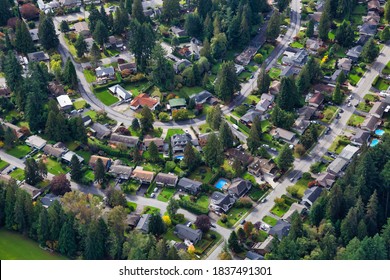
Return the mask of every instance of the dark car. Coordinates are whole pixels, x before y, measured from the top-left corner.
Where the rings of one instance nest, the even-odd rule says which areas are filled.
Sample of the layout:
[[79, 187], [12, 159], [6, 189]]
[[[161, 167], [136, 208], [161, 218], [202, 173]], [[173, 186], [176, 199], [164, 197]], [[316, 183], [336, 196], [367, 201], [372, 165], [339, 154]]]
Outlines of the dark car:
[[240, 222], [241, 225], [245, 224], [246, 220], [245, 219]]

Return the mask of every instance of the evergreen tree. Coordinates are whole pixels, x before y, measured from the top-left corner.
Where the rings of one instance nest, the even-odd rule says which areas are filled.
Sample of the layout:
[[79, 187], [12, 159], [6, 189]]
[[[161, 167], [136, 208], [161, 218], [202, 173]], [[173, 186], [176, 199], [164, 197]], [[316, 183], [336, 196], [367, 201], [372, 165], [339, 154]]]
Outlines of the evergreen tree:
[[76, 255], [77, 249], [77, 245], [76, 232], [74, 226], [74, 221], [73, 217], [69, 216], [66, 220], [64, 224], [62, 225], [59, 237], [58, 245], [59, 251], [61, 254], [67, 256], [68, 258], [72, 258]]
[[[16, 89], [20, 84], [23, 79], [21, 75], [22, 72], [21, 67], [16, 58], [14, 53], [10, 50], [5, 57], [4, 61], [3, 68], [4, 73], [6, 82], [11, 91], [15, 91]], [[18, 109], [23, 110], [23, 107]]]
[[274, 11], [269, 21], [267, 29], [266, 36], [267, 40], [271, 41], [271, 42], [275, 41], [278, 37], [280, 33], [280, 23], [281, 19], [280, 18], [280, 14], [278, 11]]
[[227, 39], [225, 33], [216, 33], [218, 34], [213, 33], [215, 34], [213, 38], [211, 39], [210, 48], [210, 52], [213, 58], [216, 59], [221, 59], [224, 55], [226, 53], [227, 47]]
[[120, 35], [124, 32], [129, 23], [128, 13], [124, 10], [120, 8], [116, 10], [115, 16], [113, 24], [113, 30], [115, 34]]
[[12, 148], [16, 141], [17, 141], [17, 137], [14, 131], [9, 127], [6, 128], [4, 135], [4, 145], [6, 149], [8, 149]]
[[66, 33], [70, 31], [70, 29], [67, 21], [66, 20], [62, 20], [60, 24], [60, 30], [62, 33]]
[[149, 226], [149, 233], [150, 233], [156, 236], [160, 236], [166, 232], [166, 228], [164, 223], [160, 215], [161, 214], [154, 214], [150, 217]]
[[241, 161], [236, 158], [235, 158], [232, 165], [232, 168], [234, 172], [234, 176], [236, 177], [240, 177], [242, 175], [243, 171], [243, 169]]
[[38, 240], [41, 246], [46, 246], [46, 241], [49, 240], [50, 231], [49, 224], [48, 214], [46, 208], [41, 208], [41, 211], [39, 215], [37, 232], [38, 238]]
[[259, 126], [260, 120], [256, 117], [251, 127], [248, 138], [247, 139], [247, 143], [249, 151], [253, 154], [255, 154], [258, 149], [260, 148], [261, 144], [261, 129], [259, 132]]
[[38, 163], [38, 171], [39, 175], [43, 178], [46, 178], [48, 173], [48, 170], [46, 165], [43, 160], [44, 159], [40, 159]]
[[1, 10], [0, 17], [0, 26], [5, 26], [7, 23], [8, 19], [12, 17], [12, 14], [10, 10], [10, 2], [6, 0], [0, 0], [0, 12]]
[[291, 112], [287, 112], [283, 110], [277, 105], [276, 105], [273, 110], [271, 114], [271, 120], [274, 125], [278, 127], [286, 129], [290, 129], [293, 125], [295, 121], [295, 117], [293, 113]]
[[379, 48], [372, 37], [364, 44], [361, 54], [361, 57], [365, 62], [370, 63], [374, 61], [379, 54]]
[[[250, 20], [247, 18], [251, 16], [245, 8], [242, 14], [240, 25], [240, 46], [245, 46], [249, 43], [251, 30], [249, 25], [250, 21]], [[248, 7], [247, 5], [246, 7]]]
[[56, 34], [55, 28], [52, 17], [47, 15], [44, 14], [46, 13], [41, 13], [40, 17], [40, 21], [38, 29], [38, 35], [40, 43], [44, 49], [48, 50], [57, 48], [59, 44], [59, 40]]
[[259, 76], [258, 75], [257, 85], [259, 94], [266, 93], [269, 91], [270, 83], [271, 83], [271, 79], [268, 73], [266, 72], [265, 65], [260, 69]]
[[289, 3], [289, 0], [277, 0], [277, 1], [276, 5], [280, 13], [281, 11], [281, 13], [288, 7]]
[[156, 163], [160, 161], [159, 152], [156, 144], [152, 141], [149, 146], [148, 149], [149, 154], [149, 158], [152, 163]]
[[184, 27], [188, 35], [189, 36], [199, 38], [201, 38], [202, 33], [202, 23], [200, 18], [198, 14], [196, 13], [188, 13], [185, 18], [185, 22]]
[[137, 131], [140, 129], [140, 125], [138, 119], [136, 118], [135, 117], [132, 121], [131, 128], [132, 130]]
[[38, 80], [29, 79], [26, 83], [26, 85], [29, 84], [27, 95], [27, 99], [25, 109], [25, 116], [29, 123], [30, 130], [34, 132], [43, 129], [45, 125], [46, 121], [44, 106], [44, 102], [41, 101], [45, 99], [44, 93], [42, 92], [42, 88], [39, 88]]
[[197, 155], [196, 155], [195, 151], [190, 142], [188, 142], [184, 150], [184, 155], [183, 162], [187, 168], [191, 171], [195, 169], [199, 164], [199, 160]]
[[107, 226], [102, 218], [97, 221], [92, 221], [88, 226], [88, 227], [85, 239], [84, 258], [88, 260], [97, 260], [104, 259], [106, 250], [107, 239], [108, 233]]
[[94, 32], [98, 21], [102, 21], [102, 16], [100, 12], [99, 12], [94, 4], [92, 4], [90, 8], [89, 13], [90, 13], [88, 18], [89, 20], [89, 28], [91, 33], [93, 34]]
[[94, 175], [95, 179], [98, 183], [102, 183], [104, 181], [105, 177], [105, 167], [100, 157], [96, 162], [94, 169]]
[[289, 111], [293, 111], [294, 108], [297, 104], [299, 100], [297, 92], [296, 86], [293, 79], [291, 78], [283, 77], [281, 81], [280, 91], [276, 102], [279, 107], [284, 110]]
[[211, 48], [209, 40], [206, 38], [203, 42], [203, 47], [200, 51], [200, 55], [207, 58], [208, 59], [212, 58], [211, 57]]
[[177, 201], [173, 198], [171, 198], [168, 202], [167, 208], [167, 212], [170, 217], [173, 218], [176, 214], [176, 213], [180, 206], [179, 205]]
[[153, 130], [153, 124], [154, 118], [152, 113], [148, 106], [144, 106], [146, 107], [143, 107], [140, 113], [141, 117], [140, 121], [141, 125], [142, 133], [145, 134], [150, 131]]
[[240, 46], [240, 23], [240, 14], [238, 14], [234, 16], [230, 22], [228, 27], [227, 34], [228, 39], [230, 47], [236, 48]]
[[239, 243], [237, 235], [235, 231], [232, 231], [232, 232], [229, 237], [228, 241], [228, 245], [231, 250], [235, 253], [239, 253], [243, 250], [240, 244]]
[[351, 25], [344, 20], [342, 24], [338, 27], [335, 34], [335, 38], [341, 46], [346, 47], [350, 47], [353, 43], [355, 35]]
[[71, 169], [70, 173], [71, 175], [71, 179], [75, 181], [76, 182], [80, 182], [81, 178], [82, 180], [83, 173], [82, 175], [81, 165], [79, 160], [77, 156], [75, 155], [73, 155], [71, 159]]
[[125, 6], [124, 4], [126, 12], [130, 15], [132, 12], [132, 10], [133, 0], [125, 0]]
[[390, 22], [390, 1], [386, 1], [386, 3], [384, 7], [384, 18], [389, 24]]
[[22, 53], [26, 55], [34, 51], [34, 44], [32, 40], [31, 36], [26, 25], [23, 21], [19, 20], [16, 22], [15, 41], [15, 47], [17, 51]]
[[234, 141], [234, 137], [232, 132], [227, 122], [223, 121], [220, 126], [219, 131], [219, 136], [221, 143], [222, 146], [224, 150], [228, 149], [233, 147]]
[[94, 31], [92, 35], [94, 40], [103, 48], [104, 47], [104, 43], [107, 42], [109, 34], [106, 25], [100, 20], [98, 21], [97, 22]]
[[180, 13], [180, 5], [179, 0], [167, 0], [163, 1], [163, 7], [162, 15], [164, 19], [168, 22], [172, 21], [174, 19], [179, 17]]
[[215, 130], [219, 128], [222, 120], [222, 112], [219, 106], [215, 106], [215, 107], [209, 109], [207, 113], [206, 120], [210, 127]]
[[385, 42], [389, 40], [390, 40], [390, 27], [388, 26], [386, 26], [383, 30], [380, 35], [380, 39]]
[[208, 136], [208, 138], [207, 143], [203, 149], [205, 160], [205, 161], [210, 167], [217, 168], [223, 163], [223, 149], [221, 143], [218, 138], [214, 133], [213, 133]]
[[200, 16], [204, 19], [205, 19], [207, 15], [212, 9], [212, 0], [200, 0], [198, 1], [197, 2], [197, 10]]
[[335, 104], [340, 105], [342, 103], [343, 99], [343, 98], [340, 88], [340, 83], [337, 83], [332, 95], [332, 100]]
[[15, 221], [14, 219], [15, 213], [14, 209], [15, 209], [16, 194], [17, 188], [16, 184], [9, 184], [6, 186], [5, 193], [4, 214], [5, 218], [4, 221], [6, 229], [10, 229], [9, 230], [13, 229], [14, 223], [15, 225]]
[[76, 70], [70, 58], [68, 58], [65, 65], [63, 73], [63, 78], [64, 82], [71, 86], [71, 87], [75, 89], [76, 88], [78, 83]]
[[132, 9], [131, 18], [138, 21], [140, 23], [142, 23], [146, 21], [146, 18], [143, 12], [142, 0], [134, 0], [133, 2]]
[[82, 57], [84, 56], [84, 52], [85, 54], [88, 50], [87, 43], [86, 43], [82, 34], [79, 34], [76, 41], [74, 45], [77, 53], [77, 57], [81, 58]]
[[276, 159], [276, 161], [278, 168], [284, 171], [288, 170], [292, 165], [294, 161], [293, 153], [292, 149], [290, 149], [288, 144], [285, 144]]
[[26, 182], [31, 185], [35, 186], [38, 182], [42, 181], [42, 177], [39, 175], [39, 171], [38, 166], [34, 158], [29, 158], [27, 159], [26, 160], [25, 167], [24, 171], [25, 177]]
[[[77, 117], [72, 117], [69, 121], [68, 125], [71, 138], [82, 143], [86, 144], [88, 139], [87, 134], [86, 127], [85, 129], [84, 123], [81, 117], [79, 116], [75, 116]], [[67, 137], [66, 132], [65, 135], [63, 137], [65, 140]]]
[[91, 65], [94, 67], [96, 67], [101, 57], [101, 53], [99, 48], [95, 42], [94, 42], [91, 47], [90, 53], [91, 61]]
[[[52, 205], [48, 208], [48, 217], [50, 234], [49, 235], [49, 239], [53, 242], [57, 242], [59, 239], [61, 228], [64, 222], [64, 213], [61, 205], [58, 201], [54, 201]], [[60, 174], [64, 176], [66, 175], [62, 174]]]
[[230, 102], [235, 92], [240, 89], [240, 86], [236, 72], [234, 64], [232, 61], [228, 61], [230, 62], [224, 62], [221, 67], [221, 69], [218, 74], [217, 77], [215, 84], [215, 91], [218, 96], [224, 101], [226, 102]]
[[365, 223], [367, 226], [367, 231], [369, 236], [371, 236], [375, 235], [378, 231], [378, 221], [377, 223], [378, 215], [378, 199], [376, 189], [370, 198], [367, 205], [365, 219]]
[[307, 25], [307, 29], [306, 29], [305, 33], [308, 38], [311, 38], [314, 34], [314, 27], [315, 23], [313, 19], [310, 19]]
[[175, 72], [173, 67], [171, 63], [167, 60], [165, 56], [166, 54], [164, 50], [160, 45], [156, 45], [153, 52], [152, 57], [152, 69], [151, 76], [154, 83], [163, 89], [167, 90], [171, 90], [174, 88], [174, 84]]
[[318, 34], [319, 38], [325, 41], [329, 40], [328, 39], [328, 34], [330, 27], [331, 22], [330, 21], [329, 17], [330, 17], [329, 13], [327, 13], [324, 11], [321, 15], [318, 30]]

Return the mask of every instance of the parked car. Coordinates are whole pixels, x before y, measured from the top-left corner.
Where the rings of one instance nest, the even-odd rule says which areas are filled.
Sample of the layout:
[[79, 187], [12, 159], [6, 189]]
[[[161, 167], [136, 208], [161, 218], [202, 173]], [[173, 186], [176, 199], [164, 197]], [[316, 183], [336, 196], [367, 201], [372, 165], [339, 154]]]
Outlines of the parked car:
[[191, 227], [192, 226], [192, 222], [188, 222], [186, 225], [187, 227]]
[[246, 220], [244, 219], [239, 223], [242, 225], [246, 223]]
[[155, 192], [151, 193], [150, 197], [153, 198], [155, 197], [155, 193], [153, 193]]
[[156, 187], [153, 192], [156, 193], [157, 193], [158, 189], [157, 187]]

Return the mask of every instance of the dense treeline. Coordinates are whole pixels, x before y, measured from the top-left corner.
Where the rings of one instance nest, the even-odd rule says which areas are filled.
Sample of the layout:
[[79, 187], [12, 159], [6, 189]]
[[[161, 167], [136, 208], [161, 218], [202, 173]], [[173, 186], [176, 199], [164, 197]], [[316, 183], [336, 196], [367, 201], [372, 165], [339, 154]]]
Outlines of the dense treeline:
[[60, 204], [57, 200], [48, 208], [43, 207], [40, 202], [33, 202], [30, 195], [16, 186], [15, 182], [7, 183], [0, 182], [0, 228], [16, 231], [38, 242], [43, 247], [47, 247], [70, 258], [95, 259], [174, 259], [187, 258], [187, 252], [177, 252], [174, 247], [168, 247], [167, 241], [154, 231], [155, 235], [149, 234], [133, 233], [127, 236], [126, 231], [126, 222], [127, 213], [125, 208], [120, 205], [116, 206], [103, 214], [103, 207], [99, 198], [79, 192], [71, 192], [64, 194]]
[[276, 243], [272, 252], [267, 255], [268, 259], [390, 259], [390, 230], [389, 207], [390, 177], [390, 138], [386, 133], [382, 142], [373, 148], [363, 148], [361, 155], [350, 164], [342, 178], [338, 179], [330, 192], [324, 192], [311, 208], [309, 216], [309, 225], [303, 224], [301, 218], [297, 215], [292, 221], [289, 235]]

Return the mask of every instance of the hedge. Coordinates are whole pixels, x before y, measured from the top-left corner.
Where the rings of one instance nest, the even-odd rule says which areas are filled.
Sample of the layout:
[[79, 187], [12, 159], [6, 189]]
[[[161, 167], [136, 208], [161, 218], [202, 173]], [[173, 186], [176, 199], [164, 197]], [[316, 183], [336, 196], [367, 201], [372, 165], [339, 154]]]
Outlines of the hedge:
[[180, 200], [178, 200], [179, 205], [184, 209], [185, 209], [195, 214], [200, 215], [205, 214], [203, 215], [208, 215], [210, 209], [202, 207], [197, 204], [190, 201]]
[[127, 157], [128, 155], [128, 153], [119, 150], [115, 150], [111, 148], [108, 146], [100, 144], [95, 144], [97, 143], [91, 144], [90, 142], [89, 146], [93, 149], [93, 148], [101, 150], [107, 154], [115, 157]]
[[245, 132], [249, 134], [250, 130], [248, 127], [240, 122], [237, 123], [237, 124], [239, 128], [240, 128]]
[[237, 119], [232, 116], [230, 116], [230, 121], [235, 124], [237, 125]]

